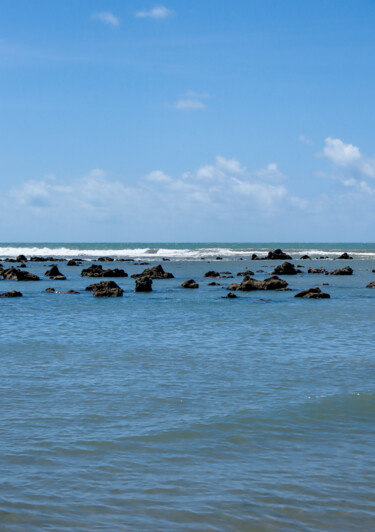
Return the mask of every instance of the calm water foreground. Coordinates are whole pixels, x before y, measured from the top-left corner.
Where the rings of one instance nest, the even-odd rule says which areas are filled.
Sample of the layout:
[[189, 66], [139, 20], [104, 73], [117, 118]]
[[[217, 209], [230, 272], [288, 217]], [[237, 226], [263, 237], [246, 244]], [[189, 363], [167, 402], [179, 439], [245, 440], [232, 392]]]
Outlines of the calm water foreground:
[[[17, 299], [0, 299], [1, 400], [0, 419], [0, 531], [134, 530], [209, 531], [373, 531], [375, 527], [375, 291], [364, 287], [375, 278], [375, 245], [320, 245], [290, 246], [299, 257], [307, 249], [330, 253], [331, 249], [358, 250], [354, 261], [318, 260], [293, 262], [305, 266], [324, 267], [328, 270], [349, 265], [355, 270], [353, 276], [343, 277], [305, 274], [284, 277], [294, 292], [242, 292], [236, 300], [221, 299], [232, 279], [220, 279], [220, 287], [210, 287], [203, 274], [211, 269], [236, 273], [247, 268], [265, 270], [254, 277], [266, 278], [278, 261], [249, 261], [247, 251], [223, 252], [224, 260], [207, 262], [187, 255], [162, 264], [176, 279], [154, 281], [152, 294], [135, 294], [133, 278], [115, 280], [125, 290], [123, 298], [95, 299], [84, 287], [99, 280], [80, 277], [81, 268], [57, 264], [68, 280], [52, 282], [43, 276], [49, 262], [28, 264], [26, 269], [41, 276], [40, 282], [0, 281], [0, 292], [17, 289], [25, 295]], [[332, 299], [313, 301], [293, 298], [296, 290], [324, 284]], [[160, 248], [204, 254], [199, 245], [169, 245]], [[130, 275], [146, 268], [123, 262], [102, 266], [124, 268]], [[182, 290], [179, 284], [190, 277], [199, 282], [199, 290]], [[21, 253], [26, 247], [5, 244], [1, 256]], [[78, 289], [80, 294], [45, 294], [44, 289], [51, 286], [59, 290]], [[57, 244], [48, 248], [55, 256], [70, 247]], [[85, 256], [84, 245], [65, 256]], [[115, 249], [112, 245], [102, 245], [96, 251]], [[239, 244], [236, 249], [257, 249]], [[134, 244], [133, 250], [150, 249]]]

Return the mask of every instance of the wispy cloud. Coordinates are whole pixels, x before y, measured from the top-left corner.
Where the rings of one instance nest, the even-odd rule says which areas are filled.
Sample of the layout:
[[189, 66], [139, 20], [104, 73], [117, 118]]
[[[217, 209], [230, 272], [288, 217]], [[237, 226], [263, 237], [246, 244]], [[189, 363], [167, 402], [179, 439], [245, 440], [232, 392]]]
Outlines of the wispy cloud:
[[358, 147], [352, 144], [343, 142], [341, 139], [337, 138], [327, 137], [325, 140], [325, 144], [322, 155], [332, 162], [337, 167], [363, 178], [375, 178], [375, 160], [364, 156], [361, 152]]
[[173, 104], [173, 107], [179, 110], [204, 110], [206, 107], [204, 100], [210, 97], [208, 94], [202, 93], [201, 94], [191, 91], [187, 93]]
[[91, 19], [99, 21], [113, 27], [118, 27], [120, 24], [120, 19], [110, 12], [96, 12], [91, 15]]
[[169, 9], [164, 6], [157, 6], [149, 10], [145, 9], [136, 12], [135, 15], [138, 18], [164, 19], [170, 17], [174, 14], [174, 11], [173, 11]]
[[313, 142], [304, 135], [302, 133], [299, 137], [299, 141], [304, 144], [309, 146], [313, 145]]

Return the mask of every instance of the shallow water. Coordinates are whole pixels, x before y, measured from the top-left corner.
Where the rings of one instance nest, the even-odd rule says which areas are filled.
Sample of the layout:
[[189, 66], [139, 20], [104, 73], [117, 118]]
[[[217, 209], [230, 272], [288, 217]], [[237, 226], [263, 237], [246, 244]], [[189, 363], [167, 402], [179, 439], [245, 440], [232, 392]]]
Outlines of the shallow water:
[[[375, 528], [375, 384], [374, 327], [375, 291], [364, 287], [375, 278], [375, 261], [362, 258], [350, 261], [295, 261], [306, 268], [322, 266], [329, 270], [349, 264], [355, 270], [353, 276], [343, 277], [305, 274], [284, 277], [294, 291], [241, 293], [236, 300], [220, 299], [231, 279], [220, 279], [221, 287], [209, 287], [203, 275], [209, 269], [233, 272], [264, 269], [254, 277], [263, 279], [279, 261], [226, 260], [222, 261], [176, 260], [161, 264], [177, 278], [153, 282], [152, 294], [134, 294], [134, 279], [115, 279], [125, 291], [123, 298], [97, 299], [82, 289], [97, 279], [80, 278], [81, 269], [57, 263], [68, 281], [49, 281], [43, 275], [49, 263], [28, 264], [27, 270], [42, 276], [41, 282], [0, 281], [0, 291], [19, 290], [25, 295], [18, 299], [0, 299], [1, 394], [0, 455], [0, 529], [5, 531], [76, 530], [334, 531], [366, 531]], [[296, 290], [325, 283], [332, 299], [316, 301], [293, 298]], [[131, 275], [146, 268], [123, 262], [102, 265], [123, 268]], [[180, 283], [191, 277], [200, 283], [199, 290], [181, 290]], [[79, 289], [80, 295], [44, 293], [48, 285], [60, 290]], [[343, 244], [330, 249], [349, 250]]]

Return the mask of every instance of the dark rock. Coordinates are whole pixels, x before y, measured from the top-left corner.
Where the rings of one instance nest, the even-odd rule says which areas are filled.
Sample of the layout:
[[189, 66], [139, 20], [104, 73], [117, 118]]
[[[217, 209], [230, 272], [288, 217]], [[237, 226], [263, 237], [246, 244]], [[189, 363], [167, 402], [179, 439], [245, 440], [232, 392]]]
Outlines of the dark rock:
[[13, 267], [12, 267], [2, 271], [3, 278], [8, 280], [27, 281], [37, 281], [41, 279], [36, 275], [25, 271], [23, 271]]
[[65, 293], [70, 294], [79, 294], [79, 292], [71, 289], [72, 290], [69, 290]]
[[218, 258], [217, 256], [215, 260], [223, 260], [222, 257], [218, 256]]
[[347, 266], [346, 267], [339, 269], [334, 270], [328, 273], [331, 275], [351, 275], [353, 274], [353, 270], [351, 267]]
[[79, 264], [75, 259], [71, 259], [67, 262], [67, 266], [79, 266]]
[[253, 255], [252, 253], [251, 260], [261, 260], [261, 258], [257, 256], [258, 255], [254, 253]]
[[152, 290], [152, 279], [149, 277], [139, 277], [141, 278], [136, 278], [135, 283], [135, 292], [151, 292]]
[[348, 255], [347, 251], [346, 253], [345, 251], [343, 254], [336, 258], [337, 260], [344, 259], [349, 260], [353, 259], [353, 257]]
[[167, 262], [171, 261], [170, 260], [169, 258], [162, 258], [162, 261]]
[[289, 284], [285, 281], [276, 276], [268, 278], [263, 281], [254, 279], [246, 276], [240, 284], [236, 283], [231, 284], [226, 288], [229, 290], [252, 291], [257, 290], [277, 290], [286, 288]]
[[103, 262], [111, 262], [115, 260], [111, 257], [106, 256], [104, 257], [100, 257], [96, 260]]
[[288, 262], [284, 262], [283, 264], [277, 266], [272, 273], [272, 274], [277, 275], [294, 275], [300, 273], [302, 273], [301, 270], [296, 269], [294, 265], [293, 264]]
[[367, 288], [375, 288], [375, 281], [373, 281], [369, 283], [366, 287]]
[[313, 274], [326, 274], [329, 272], [323, 268], [308, 268], [308, 273]]
[[226, 296], [222, 296], [221, 298], [226, 299], [230, 299], [237, 298], [238, 296], [231, 292], [229, 292]]
[[183, 288], [194, 289], [199, 288], [199, 284], [193, 280], [191, 279], [182, 283], [181, 287]]
[[315, 299], [330, 298], [330, 294], [322, 292], [318, 287], [314, 287], [316, 288], [311, 288], [303, 290], [297, 293], [294, 297], [304, 298]]
[[212, 282], [208, 283], [208, 286], [220, 286], [220, 283], [215, 282]]
[[115, 268], [116, 269], [111, 269], [103, 270], [103, 267], [100, 265], [93, 265], [88, 268], [82, 270], [81, 275], [83, 277], [112, 277], [117, 278], [122, 277], [128, 277], [128, 274], [124, 270]]
[[50, 293], [55, 293], [55, 289], [53, 288], [47, 288], [45, 291], [45, 292]]
[[167, 272], [165, 272], [161, 265], [158, 265], [151, 268], [146, 269], [141, 273], [132, 275], [132, 278], [146, 277], [150, 277], [152, 279], [167, 279], [174, 278], [174, 274]]
[[209, 278], [220, 278], [220, 273], [215, 271], [209, 270], [211, 271], [206, 272], [204, 276], [204, 277]]
[[9, 298], [16, 297], [22, 297], [22, 293], [17, 291], [13, 291], [15, 290], [4, 293], [2, 293], [1, 292], [0, 297], [11, 297]]
[[273, 251], [269, 251], [269, 252], [266, 258], [268, 260], [290, 260], [293, 258], [287, 254], [280, 249], [277, 249]]
[[229, 271], [224, 271], [219, 273], [222, 275], [230, 275], [233, 273]]
[[311, 260], [311, 257], [307, 255], [304, 255], [300, 257], [300, 260]]
[[22, 263], [19, 265], [19, 268], [26, 268], [26, 264]]
[[101, 282], [90, 285], [85, 289], [91, 291], [92, 291], [94, 297], [119, 297], [123, 296], [123, 290], [113, 281], [101, 281]]
[[62, 275], [58, 268], [54, 263], [51, 268], [47, 271], [45, 272], [45, 276], [49, 277], [53, 277], [62, 276]]
[[27, 262], [27, 259], [25, 255], [21, 254], [22, 255], [17, 256], [16, 261], [19, 262], [23, 262], [21, 263]]

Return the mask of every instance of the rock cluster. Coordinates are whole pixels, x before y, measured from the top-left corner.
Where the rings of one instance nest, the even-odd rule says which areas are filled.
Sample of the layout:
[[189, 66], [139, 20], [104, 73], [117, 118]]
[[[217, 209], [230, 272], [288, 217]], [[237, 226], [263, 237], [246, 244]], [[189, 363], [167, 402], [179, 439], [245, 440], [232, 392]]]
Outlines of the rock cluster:
[[295, 268], [295, 267], [292, 263], [288, 262], [284, 262], [284, 263], [276, 267], [272, 273], [274, 275], [294, 275], [300, 273], [302, 273], [302, 271]]
[[346, 267], [339, 269], [334, 270], [328, 273], [331, 275], [351, 275], [353, 274], [353, 270], [350, 266], [346, 266]]
[[41, 279], [36, 275], [28, 272], [24, 270], [17, 269], [17, 268], [12, 267], [1, 271], [1, 273], [6, 280], [27, 281], [37, 281]]
[[233, 291], [237, 290], [242, 291], [267, 290], [283, 290], [287, 288], [288, 284], [285, 280], [283, 280], [276, 276], [273, 276], [262, 281], [248, 277], [246, 276], [240, 284], [236, 283], [231, 283], [227, 288], [227, 290]]
[[110, 269], [104, 270], [101, 265], [94, 265], [82, 270], [81, 277], [113, 277], [117, 278], [122, 277], [128, 277], [128, 274], [124, 270], [115, 268], [116, 269]]
[[138, 274], [133, 274], [131, 277], [136, 279], [142, 277], [148, 277], [152, 279], [167, 279], [174, 278], [174, 274], [167, 272], [166, 273], [161, 265], [158, 265], [151, 268], [149, 268], [145, 269], [142, 273]]
[[101, 281], [101, 282], [87, 286], [85, 290], [92, 291], [94, 297], [119, 297], [123, 296], [123, 290], [113, 281]]
[[330, 294], [322, 292], [318, 287], [313, 287], [315, 288], [311, 288], [303, 290], [294, 295], [296, 296], [294, 297], [313, 299], [323, 299], [330, 298]]

